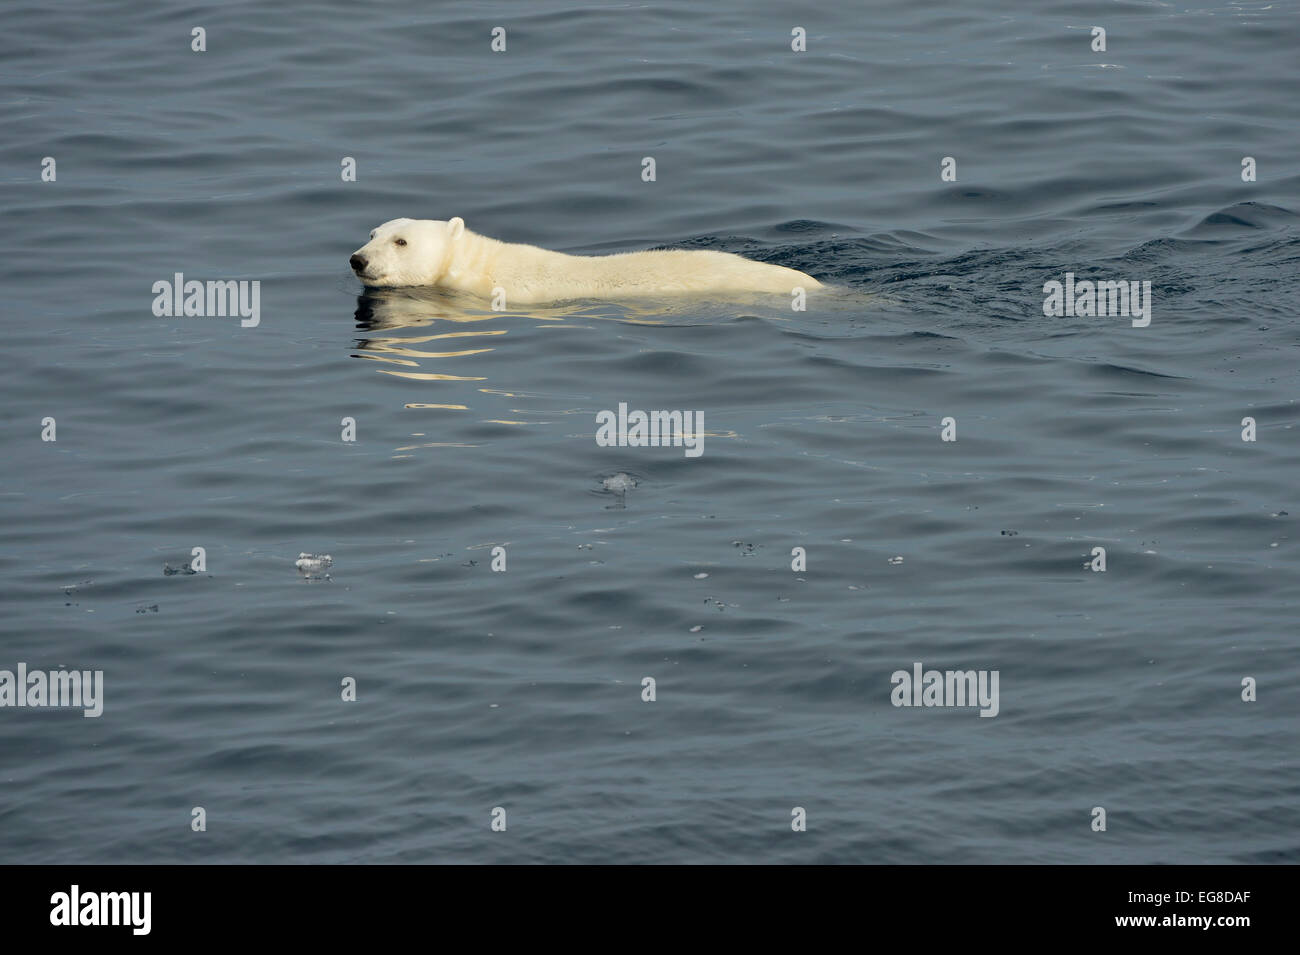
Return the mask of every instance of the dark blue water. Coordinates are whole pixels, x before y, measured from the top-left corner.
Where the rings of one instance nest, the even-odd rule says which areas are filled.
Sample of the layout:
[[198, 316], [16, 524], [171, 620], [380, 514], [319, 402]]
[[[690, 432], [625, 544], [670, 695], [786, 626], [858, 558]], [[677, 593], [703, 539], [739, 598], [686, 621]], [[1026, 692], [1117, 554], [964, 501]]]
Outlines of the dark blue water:
[[[578, 5], [542, 0], [527, 4], [8, 4], [0, 18], [5, 349], [0, 384], [0, 668], [104, 670], [104, 712], [0, 707], [0, 862], [1294, 862], [1300, 859], [1297, 500], [1300, 216], [1296, 6], [1272, 3], [970, 3]], [[464, 219], [478, 233], [583, 254], [666, 246], [722, 249], [802, 269], [839, 288], [795, 313], [784, 302], [587, 302], [503, 312], [426, 291], [362, 292], [346, 261], [374, 226], [396, 216]], [[890, 705], [892, 672], [924, 667], [999, 671], [1000, 713]], [[594, 415], [618, 407], [702, 411], [706, 450], [597, 447]], [[152, 283], [185, 277], [260, 281], [261, 320], [154, 317]], [[1153, 320], [1043, 315], [1043, 285], [1066, 275], [1151, 282]], [[293, 566], [299, 552], [333, 555], [329, 579], [304, 579]], [[167, 575], [200, 545], [207, 570]], [[601, 482], [623, 472], [637, 484], [617, 494]], [[1106, 573], [1085, 568], [1096, 546], [1107, 549]], [[507, 28], [507, 52], [490, 51], [492, 27]], [[1107, 52], [1091, 51], [1092, 26], [1107, 28]], [[191, 28], [206, 28], [207, 52], [191, 51]], [[791, 548], [807, 549], [807, 571], [791, 571]], [[793, 27], [807, 29], [807, 52], [790, 50]], [[791, 832], [792, 808], [807, 810], [807, 832]]]

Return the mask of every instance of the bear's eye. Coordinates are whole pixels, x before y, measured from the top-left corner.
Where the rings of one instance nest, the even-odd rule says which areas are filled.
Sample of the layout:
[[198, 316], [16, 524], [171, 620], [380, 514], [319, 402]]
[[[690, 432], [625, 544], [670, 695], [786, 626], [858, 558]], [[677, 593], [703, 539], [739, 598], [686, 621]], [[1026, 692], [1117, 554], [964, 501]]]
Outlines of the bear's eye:
[[399, 246], [405, 246], [407, 243], [405, 239], [401, 238], [396, 238], [395, 243]]
[[372, 231], [369, 236], [370, 239], [374, 239], [376, 233]]

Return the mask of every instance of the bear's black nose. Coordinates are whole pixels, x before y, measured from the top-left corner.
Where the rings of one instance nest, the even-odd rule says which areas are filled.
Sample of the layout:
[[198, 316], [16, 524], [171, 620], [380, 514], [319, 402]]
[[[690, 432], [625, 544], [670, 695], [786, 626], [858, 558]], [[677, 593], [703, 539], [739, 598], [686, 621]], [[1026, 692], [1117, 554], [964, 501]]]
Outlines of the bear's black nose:
[[363, 271], [367, 265], [367, 260], [362, 256], [358, 254], [353, 254], [349, 260], [349, 264], [354, 271]]

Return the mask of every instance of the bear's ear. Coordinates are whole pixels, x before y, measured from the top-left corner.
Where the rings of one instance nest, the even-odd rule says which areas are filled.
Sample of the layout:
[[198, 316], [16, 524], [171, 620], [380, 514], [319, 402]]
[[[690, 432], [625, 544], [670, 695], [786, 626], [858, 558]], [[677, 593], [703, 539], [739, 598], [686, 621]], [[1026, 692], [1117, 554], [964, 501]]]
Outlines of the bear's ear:
[[461, 237], [464, 231], [465, 227], [463, 219], [459, 217], [454, 217], [448, 221], [449, 233], [449, 238], [455, 240]]

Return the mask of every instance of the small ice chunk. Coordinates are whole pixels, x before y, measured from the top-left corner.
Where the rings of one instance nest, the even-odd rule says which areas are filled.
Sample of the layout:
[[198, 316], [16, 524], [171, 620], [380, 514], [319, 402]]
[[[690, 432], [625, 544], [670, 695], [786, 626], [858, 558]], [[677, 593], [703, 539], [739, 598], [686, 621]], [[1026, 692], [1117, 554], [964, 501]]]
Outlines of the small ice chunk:
[[314, 555], [303, 552], [299, 554], [295, 564], [298, 571], [305, 575], [312, 576], [321, 574], [332, 566], [332, 557], [328, 555]]
[[637, 486], [635, 478], [623, 472], [619, 472], [602, 480], [602, 485], [605, 490], [617, 493], [624, 493], [628, 490]]

